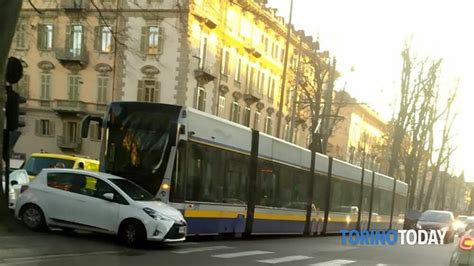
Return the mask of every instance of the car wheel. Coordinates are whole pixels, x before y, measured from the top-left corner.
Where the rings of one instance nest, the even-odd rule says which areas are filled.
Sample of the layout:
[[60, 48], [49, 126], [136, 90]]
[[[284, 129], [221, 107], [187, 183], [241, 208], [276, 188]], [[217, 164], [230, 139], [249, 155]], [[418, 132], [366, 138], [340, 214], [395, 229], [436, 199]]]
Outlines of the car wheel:
[[119, 242], [124, 245], [131, 247], [137, 247], [141, 245], [145, 241], [146, 237], [146, 230], [142, 223], [139, 223], [141, 222], [135, 220], [131, 220], [124, 223], [120, 228], [118, 238], [119, 236]]
[[23, 207], [21, 214], [21, 217], [22, 221], [25, 225], [25, 226], [34, 231], [43, 231], [46, 229], [46, 225], [44, 215], [42, 211], [39, 207], [35, 205], [30, 204]]

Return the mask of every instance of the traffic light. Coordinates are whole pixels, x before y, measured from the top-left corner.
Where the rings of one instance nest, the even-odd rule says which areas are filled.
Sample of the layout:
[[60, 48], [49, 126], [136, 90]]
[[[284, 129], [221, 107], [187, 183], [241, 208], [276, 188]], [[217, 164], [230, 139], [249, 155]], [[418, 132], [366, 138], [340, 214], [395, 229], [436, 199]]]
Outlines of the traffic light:
[[7, 100], [5, 108], [6, 112], [7, 127], [6, 129], [10, 131], [14, 131], [21, 127], [25, 126], [24, 118], [20, 116], [27, 114], [19, 105], [26, 103], [26, 99], [13, 90], [11, 86], [6, 86], [7, 94]]
[[10, 131], [15, 131], [20, 127], [24, 127], [25, 125], [22, 115], [26, 114], [24, 110], [20, 109], [20, 105], [26, 103], [26, 99], [13, 90], [12, 85], [19, 82], [23, 75], [23, 68], [22, 63], [20, 59], [11, 56], [8, 60], [6, 72], [6, 77], [7, 85], [5, 86], [7, 94], [7, 101], [5, 107], [7, 125], [6, 129]]

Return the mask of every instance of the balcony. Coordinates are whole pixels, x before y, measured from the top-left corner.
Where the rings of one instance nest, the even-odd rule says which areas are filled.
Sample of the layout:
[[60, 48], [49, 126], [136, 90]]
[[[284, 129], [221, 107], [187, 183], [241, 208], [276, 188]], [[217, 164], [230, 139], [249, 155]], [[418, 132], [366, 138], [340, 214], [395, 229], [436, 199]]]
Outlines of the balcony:
[[262, 94], [255, 88], [247, 88], [243, 95], [243, 98], [245, 102], [249, 105], [250, 105], [259, 101], [262, 99]]
[[68, 149], [79, 150], [81, 149], [82, 139], [78, 137], [66, 136], [57, 136], [57, 146], [62, 149]]
[[61, 4], [62, 8], [64, 8], [65, 11], [81, 11], [87, 9], [89, 4], [89, 0], [61, 0]]
[[197, 70], [194, 71], [194, 75], [197, 80], [202, 84], [206, 84], [216, 79], [217, 73], [216, 75], [216, 70], [214, 64], [210, 64], [209, 62], [204, 62], [202, 63], [201, 63]]
[[73, 64], [77, 64], [83, 69], [88, 65], [89, 59], [88, 51], [84, 47], [79, 49], [69, 48], [56, 48], [55, 53], [56, 58], [62, 65], [67, 66]]
[[57, 112], [61, 112], [80, 113], [86, 113], [87, 106], [85, 102], [74, 100], [64, 100], [56, 99], [52, 101], [52, 109]]

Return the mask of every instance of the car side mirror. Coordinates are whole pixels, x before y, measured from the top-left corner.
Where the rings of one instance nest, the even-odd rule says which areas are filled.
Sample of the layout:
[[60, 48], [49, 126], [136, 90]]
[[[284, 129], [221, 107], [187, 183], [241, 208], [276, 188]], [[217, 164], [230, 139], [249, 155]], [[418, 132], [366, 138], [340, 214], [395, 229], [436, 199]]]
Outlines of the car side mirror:
[[112, 193], [104, 193], [103, 196], [103, 198], [110, 201], [114, 201], [114, 194]]
[[13, 180], [10, 182], [11, 186], [13, 186], [18, 185], [18, 181], [17, 180]]

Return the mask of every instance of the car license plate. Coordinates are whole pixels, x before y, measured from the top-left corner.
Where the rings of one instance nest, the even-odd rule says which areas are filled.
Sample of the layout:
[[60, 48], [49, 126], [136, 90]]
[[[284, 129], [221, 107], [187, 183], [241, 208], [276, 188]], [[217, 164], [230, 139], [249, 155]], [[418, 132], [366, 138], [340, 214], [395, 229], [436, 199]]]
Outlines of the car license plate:
[[179, 226], [179, 231], [177, 231], [181, 234], [185, 234], [186, 232], [186, 227], [185, 226], [181, 226], [180, 228]]

